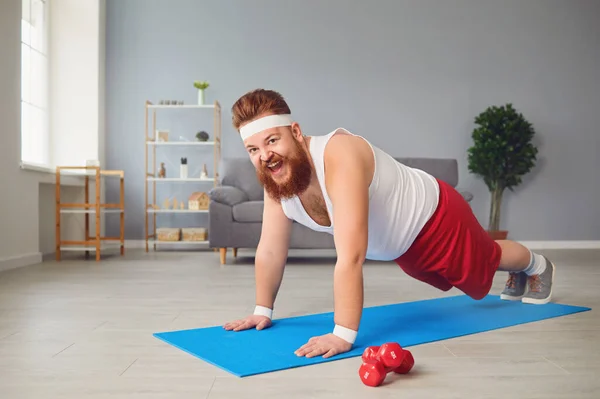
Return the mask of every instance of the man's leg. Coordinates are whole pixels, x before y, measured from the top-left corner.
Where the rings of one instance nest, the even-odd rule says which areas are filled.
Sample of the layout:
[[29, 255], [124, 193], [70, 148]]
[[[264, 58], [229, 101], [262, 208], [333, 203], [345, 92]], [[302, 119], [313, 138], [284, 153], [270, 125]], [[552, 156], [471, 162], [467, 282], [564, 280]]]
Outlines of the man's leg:
[[[508, 271], [509, 275], [505, 289], [500, 296], [504, 299], [522, 299], [523, 302], [541, 304], [551, 300], [554, 265], [545, 258], [516, 242], [508, 240], [494, 241], [477, 220], [470, 206], [456, 190], [445, 182], [439, 180], [440, 196], [438, 208], [417, 239], [417, 245], [401, 258], [418, 271], [437, 274], [442, 279], [475, 299], [481, 299], [488, 294], [497, 271]], [[528, 284], [529, 292], [525, 292]]]
[[455, 248], [459, 254], [455, 256], [450, 282], [476, 298], [481, 296], [489, 290], [493, 276], [497, 271], [505, 271], [509, 274], [504, 291], [500, 294], [501, 299], [514, 300], [521, 300], [525, 303], [544, 304], [551, 300], [555, 266], [546, 258], [530, 250], [521, 244], [510, 240], [500, 240], [494, 241], [477, 221], [470, 207], [458, 192], [447, 185], [443, 185], [449, 212], [448, 219], [457, 218], [448, 225], [456, 224], [455, 232], [457, 244]]
[[552, 294], [552, 285], [554, 277], [555, 268], [554, 264], [545, 257], [530, 250], [521, 244], [510, 240], [500, 240], [496, 241], [501, 248], [502, 254], [498, 270], [510, 272], [504, 290], [500, 295], [502, 299], [509, 300], [521, 300], [525, 303], [542, 304], [550, 302]]

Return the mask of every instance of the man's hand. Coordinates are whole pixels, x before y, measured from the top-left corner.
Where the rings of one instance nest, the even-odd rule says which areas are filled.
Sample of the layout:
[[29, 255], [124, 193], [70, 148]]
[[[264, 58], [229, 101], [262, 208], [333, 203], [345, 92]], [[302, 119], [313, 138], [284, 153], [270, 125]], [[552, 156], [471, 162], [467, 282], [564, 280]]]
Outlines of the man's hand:
[[224, 324], [224, 329], [227, 330], [240, 331], [254, 328], [261, 330], [270, 327], [272, 323], [268, 317], [259, 315], [252, 315], [243, 319]]
[[298, 356], [305, 356], [308, 358], [323, 355], [323, 358], [328, 358], [348, 351], [352, 348], [352, 344], [330, 333], [328, 334], [311, 338], [307, 343], [298, 349], [295, 353]]

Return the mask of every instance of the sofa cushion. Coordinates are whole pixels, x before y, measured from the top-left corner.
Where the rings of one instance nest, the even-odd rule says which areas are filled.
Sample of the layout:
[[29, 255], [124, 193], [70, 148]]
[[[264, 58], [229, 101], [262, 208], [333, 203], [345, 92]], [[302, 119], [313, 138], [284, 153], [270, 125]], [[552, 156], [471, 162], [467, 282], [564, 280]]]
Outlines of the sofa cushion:
[[235, 205], [232, 209], [233, 215], [233, 219], [238, 222], [262, 222], [263, 213], [264, 205], [264, 201], [248, 201]]
[[218, 186], [213, 188], [209, 192], [209, 196], [211, 200], [221, 203], [226, 205], [233, 206], [239, 203], [249, 200], [248, 196], [245, 192], [238, 188], [233, 186]]

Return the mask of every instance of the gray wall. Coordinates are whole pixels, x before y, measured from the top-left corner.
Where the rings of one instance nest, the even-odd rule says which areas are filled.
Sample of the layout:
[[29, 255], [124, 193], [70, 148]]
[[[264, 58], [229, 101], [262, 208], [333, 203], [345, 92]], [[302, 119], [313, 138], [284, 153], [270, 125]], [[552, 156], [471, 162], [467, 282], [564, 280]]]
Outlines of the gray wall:
[[[460, 188], [474, 192], [473, 208], [482, 223], [487, 223], [489, 196], [482, 181], [468, 174], [466, 160], [474, 116], [488, 106], [512, 102], [537, 128], [540, 160], [537, 168], [514, 193], [507, 193], [502, 224], [516, 240], [600, 240], [600, 186], [598, 153], [600, 140], [600, 46], [600, 1], [489, 1], [477, 0], [431, 1], [289, 1], [109, 0], [107, 12], [107, 167], [125, 169], [127, 182], [127, 239], [143, 238], [143, 154], [144, 101], [168, 98], [196, 101], [191, 81], [204, 78], [212, 83], [206, 94], [209, 101], [218, 100], [223, 106], [223, 156], [245, 156], [240, 140], [230, 124], [230, 106], [243, 92], [257, 87], [274, 88], [285, 95], [307, 134], [325, 134], [340, 125], [366, 137], [395, 156], [456, 157], [461, 167]], [[191, 131], [197, 128], [192, 123], [180, 131]], [[184, 123], [175, 116], [171, 122]]]
[[0, 221], [0, 271], [11, 268], [39, 262], [41, 258], [39, 242], [38, 212], [39, 196], [38, 189], [44, 178], [40, 173], [19, 169], [21, 154], [21, 109], [20, 105], [21, 95], [21, 13], [22, 3], [18, 0], [0, 1], [0, 49], [2, 53], [0, 60], [0, 119], [2, 126], [0, 149], [0, 190], [1, 194]]

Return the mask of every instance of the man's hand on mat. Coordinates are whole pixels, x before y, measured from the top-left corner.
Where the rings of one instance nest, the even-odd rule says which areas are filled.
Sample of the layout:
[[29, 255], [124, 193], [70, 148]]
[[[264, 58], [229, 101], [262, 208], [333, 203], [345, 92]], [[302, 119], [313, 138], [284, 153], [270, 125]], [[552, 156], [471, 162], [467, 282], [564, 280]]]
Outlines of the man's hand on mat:
[[265, 316], [257, 315], [252, 315], [243, 319], [224, 324], [224, 328], [227, 330], [240, 331], [252, 328], [256, 328], [257, 330], [261, 330], [267, 328], [271, 326], [271, 319]]
[[325, 359], [348, 351], [352, 348], [352, 344], [330, 333], [328, 334], [316, 337], [312, 337], [307, 343], [298, 349], [295, 353], [298, 356], [305, 356], [309, 358], [322, 355]]

